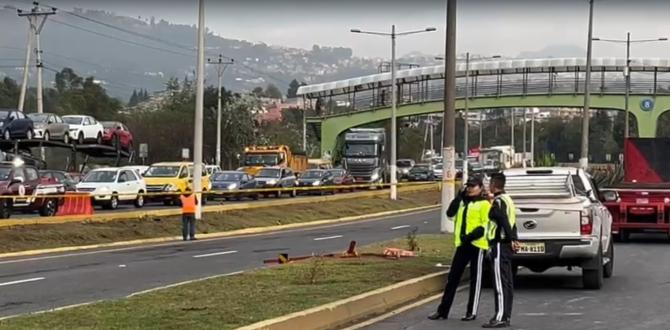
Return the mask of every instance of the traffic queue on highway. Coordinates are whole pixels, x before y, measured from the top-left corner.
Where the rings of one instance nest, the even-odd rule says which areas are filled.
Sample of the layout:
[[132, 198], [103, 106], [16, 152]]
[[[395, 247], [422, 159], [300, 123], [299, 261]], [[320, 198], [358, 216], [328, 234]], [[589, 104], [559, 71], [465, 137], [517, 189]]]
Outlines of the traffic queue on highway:
[[[149, 203], [157, 203], [166, 206], [179, 206], [179, 196], [192, 188], [193, 176], [193, 162], [161, 162], [148, 166], [128, 166], [95, 168], [82, 175], [59, 170], [40, 170], [33, 165], [27, 164], [17, 157], [11, 162], [0, 162], [0, 219], [7, 219], [14, 213], [38, 213], [42, 216], [55, 216], [68, 194], [78, 195], [85, 194], [90, 196], [91, 203], [97, 208], [111, 210], [115, 210], [125, 204], [140, 209]], [[209, 201], [254, 200], [261, 198], [306, 195], [321, 195], [355, 191], [369, 186], [357, 186], [356, 181], [347, 170], [340, 168], [316, 168], [308, 169], [299, 174], [288, 168], [273, 166], [264, 167], [253, 176], [242, 169], [224, 171], [217, 166], [205, 166], [202, 173], [203, 205]]]

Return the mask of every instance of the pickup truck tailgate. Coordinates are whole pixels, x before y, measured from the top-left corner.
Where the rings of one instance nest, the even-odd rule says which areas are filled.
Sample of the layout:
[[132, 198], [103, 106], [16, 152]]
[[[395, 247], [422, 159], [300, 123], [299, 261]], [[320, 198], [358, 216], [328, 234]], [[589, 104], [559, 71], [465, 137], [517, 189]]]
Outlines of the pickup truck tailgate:
[[580, 238], [581, 217], [583, 208], [582, 203], [578, 198], [571, 198], [568, 200], [538, 200], [534, 201], [522, 200], [515, 200], [517, 209], [517, 228], [520, 241], [521, 240], [562, 239], [571, 239]]

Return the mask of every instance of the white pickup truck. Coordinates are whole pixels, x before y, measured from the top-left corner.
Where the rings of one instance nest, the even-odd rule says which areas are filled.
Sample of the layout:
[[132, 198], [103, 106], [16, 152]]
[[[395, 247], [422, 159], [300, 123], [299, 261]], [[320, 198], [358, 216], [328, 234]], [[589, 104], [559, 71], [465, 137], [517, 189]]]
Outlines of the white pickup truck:
[[586, 172], [580, 169], [556, 167], [552, 168], [513, 169], [503, 171], [507, 178], [506, 190], [516, 204], [518, 237], [522, 248], [515, 254], [513, 262], [516, 267], [523, 266], [534, 272], [543, 272], [552, 267], [581, 267], [584, 289], [600, 289], [603, 283], [603, 278], [609, 278], [613, 275], [614, 255], [611, 231], [612, 216], [599, 199], [600, 194], [597, 187]]

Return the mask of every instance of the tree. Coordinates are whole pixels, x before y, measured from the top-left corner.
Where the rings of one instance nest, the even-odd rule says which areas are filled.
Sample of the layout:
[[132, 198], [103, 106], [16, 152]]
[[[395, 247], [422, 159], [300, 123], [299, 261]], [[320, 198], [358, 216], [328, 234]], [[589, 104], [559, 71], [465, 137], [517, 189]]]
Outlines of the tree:
[[276, 99], [282, 99], [282, 94], [280, 90], [274, 85], [272, 84], [268, 84], [264, 92], [265, 96], [266, 97]]
[[264, 97], [265, 95], [262, 87], [256, 87], [252, 90], [251, 94], [255, 96], [261, 98], [259, 97]]
[[73, 89], [78, 89], [82, 87], [82, 82], [83, 82], [82, 78], [75, 73], [73, 69], [69, 68], [63, 68], [61, 71], [56, 73], [55, 78], [55, 82], [56, 88], [60, 94], [65, 91]]
[[130, 98], [128, 102], [128, 106], [132, 107], [133, 106], [137, 105], [139, 102], [138, 94], [136, 90], [133, 90], [133, 93]]
[[289, 85], [289, 87], [287, 91], [287, 98], [293, 98], [297, 97], [297, 92], [300, 86], [302, 86], [306, 84], [304, 83], [300, 83], [295, 79], [293, 79]]

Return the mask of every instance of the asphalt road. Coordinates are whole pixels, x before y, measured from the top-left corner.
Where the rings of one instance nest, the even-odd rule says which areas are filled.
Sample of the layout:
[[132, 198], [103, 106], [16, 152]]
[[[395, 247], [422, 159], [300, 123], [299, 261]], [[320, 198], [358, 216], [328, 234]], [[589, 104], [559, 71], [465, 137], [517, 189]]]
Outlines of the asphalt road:
[[28, 258], [0, 259], [0, 317], [43, 310], [104, 299], [124, 297], [136, 292], [185, 281], [221, 274], [225, 274], [262, 267], [264, 259], [272, 259], [283, 253], [293, 256], [345, 251], [350, 241], [355, 240], [361, 245], [405, 236], [412, 227], [417, 226], [420, 233], [439, 233], [439, 210], [421, 212], [338, 225], [307, 228], [259, 235], [163, 244], [158, 245], [51, 255]]
[[[670, 293], [670, 243], [665, 236], [641, 235], [633, 236], [634, 242], [615, 245], [615, 273], [613, 277], [605, 280], [605, 286], [599, 291], [588, 291], [581, 288], [581, 272], [578, 268], [570, 272], [563, 269], [555, 269], [543, 274], [534, 274], [526, 270], [521, 270], [515, 284], [516, 288], [511, 329], [545, 330], [566, 329], [575, 330], [622, 329], [670, 329], [670, 314], [667, 309]], [[489, 320], [494, 312], [492, 290], [484, 290], [478, 319], [473, 322], [463, 322], [459, 320], [465, 313], [465, 304], [467, 300], [467, 292], [463, 291], [458, 293], [448, 321], [430, 321], [425, 317], [436, 309], [438, 302], [434, 301], [364, 328], [368, 330], [415, 329], [427, 330], [436, 329], [481, 329], [481, 325]]]

